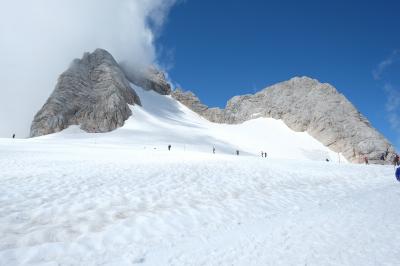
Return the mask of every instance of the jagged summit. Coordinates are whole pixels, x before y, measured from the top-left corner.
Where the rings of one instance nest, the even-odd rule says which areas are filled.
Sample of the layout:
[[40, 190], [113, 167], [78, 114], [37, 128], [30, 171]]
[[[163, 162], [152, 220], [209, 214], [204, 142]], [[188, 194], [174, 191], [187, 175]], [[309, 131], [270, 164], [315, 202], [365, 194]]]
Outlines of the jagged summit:
[[110, 131], [123, 125], [125, 120], [131, 115], [131, 111], [128, 105], [140, 104], [140, 99], [130, 85], [123, 72], [110, 53], [102, 49], [98, 49], [91, 53], [85, 53], [82, 59], [75, 59], [69, 68], [59, 78], [55, 89], [40, 111], [35, 116], [31, 126], [31, 137], [39, 136], [61, 131], [71, 125], [79, 125], [84, 130], [88, 132], [105, 132]]
[[171, 92], [171, 88], [165, 77], [164, 73], [153, 67], [149, 68], [144, 71], [140, 71], [128, 73], [118, 64], [110, 53], [103, 49], [97, 49], [92, 53], [85, 53], [82, 59], [75, 59], [69, 68], [59, 77], [58, 82], [54, 91], [40, 111], [36, 115], [32, 123], [30, 136], [34, 137], [58, 132], [66, 128], [71, 125], [80, 125], [81, 129], [90, 132], [108, 132], [124, 125], [124, 121], [132, 114], [129, 105], [141, 104], [139, 97], [130, 85], [131, 82], [147, 90], [153, 90], [162, 95], [166, 95]]
[[331, 85], [327, 83], [321, 83], [317, 80], [307, 77], [295, 77], [288, 81], [282, 82], [266, 88], [256, 93], [233, 97], [228, 102], [225, 109], [207, 107], [191, 92], [184, 92], [180, 90], [176, 90], [172, 93], [173, 97], [212, 122], [220, 123], [235, 124], [261, 117], [269, 117], [283, 120], [292, 130], [306, 132], [336, 152], [342, 153], [349, 161], [358, 162], [364, 156], [368, 156], [371, 161], [378, 162], [383, 152], [394, 153], [394, 148], [370, 123], [350, 102]]

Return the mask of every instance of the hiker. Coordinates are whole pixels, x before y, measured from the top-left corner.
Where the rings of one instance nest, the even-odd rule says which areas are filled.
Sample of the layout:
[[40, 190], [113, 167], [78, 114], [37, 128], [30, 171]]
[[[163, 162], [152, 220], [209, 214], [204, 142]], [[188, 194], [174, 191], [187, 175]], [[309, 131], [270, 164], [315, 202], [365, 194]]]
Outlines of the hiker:
[[267, 152], [264, 152], [264, 155], [266, 159], [267, 157]]
[[168, 149], [170, 152], [171, 148], [171, 145], [168, 145]]
[[13, 139], [15, 139], [15, 135], [16, 137], [15, 132], [12, 136]]
[[400, 159], [398, 154], [395, 154], [393, 161], [394, 166], [398, 166], [400, 162], [399, 161]]
[[264, 152], [262, 150], [261, 154], [263, 158], [264, 156]]
[[236, 150], [236, 155], [239, 156], [239, 150]]
[[368, 165], [369, 163], [368, 157], [366, 156], [365, 155], [364, 160], [365, 164]]
[[329, 162], [329, 160], [330, 159], [326, 158], [326, 162]]
[[213, 146], [213, 154], [215, 154], [216, 148], [215, 150], [215, 146]]
[[384, 161], [385, 159], [385, 153], [382, 153], [380, 159], [380, 160]]
[[397, 180], [400, 182], [400, 168], [399, 166], [396, 170], [395, 175]]

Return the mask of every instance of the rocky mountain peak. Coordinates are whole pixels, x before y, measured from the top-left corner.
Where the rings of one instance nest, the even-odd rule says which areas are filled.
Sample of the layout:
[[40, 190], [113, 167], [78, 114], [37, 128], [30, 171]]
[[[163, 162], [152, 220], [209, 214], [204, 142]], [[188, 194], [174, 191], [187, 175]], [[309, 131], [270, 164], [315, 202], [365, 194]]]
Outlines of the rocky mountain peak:
[[70, 66], [59, 78], [55, 89], [40, 111], [35, 116], [31, 126], [31, 137], [39, 136], [61, 131], [71, 125], [80, 125], [81, 129], [90, 132], [107, 132], [115, 129], [123, 125], [125, 120], [132, 114], [129, 105], [140, 104], [140, 99], [131, 87], [129, 82], [120, 67], [111, 54], [102, 49], [98, 49], [91, 53], [85, 53], [82, 59], [75, 59]]
[[143, 70], [127, 71], [126, 70], [126, 74], [129, 80], [136, 85], [143, 88], [147, 90], [152, 90], [162, 95], [167, 95], [171, 94], [171, 86], [168, 81], [165, 73], [153, 66], [150, 67]]
[[[327, 83], [321, 83], [317, 80], [307, 77], [296, 77], [286, 81], [270, 86], [254, 94], [235, 96], [228, 101], [225, 109], [213, 108], [208, 108], [192, 93], [186, 93], [180, 90], [172, 93], [173, 97], [210, 121], [218, 123], [236, 124], [260, 117], [268, 117], [283, 120], [287, 126], [296, 131], [307, 132], [316, 139], [333, 150], [341, 153], [351, 162], [361, 162], [363, 157], [367, 156], [372, 162], [383, 163], [380, 159], [383, 152], [395, 153], [394, 148], [351, 103], [346, 97], [337, 91], [335, 87]], [[385, 163], [389, 163], [390, 156], [388, 156]]]
[[[235, 96], [228, 101], [224, 109], [216, 108], [210, 108], [202, 103], [194, 93], [179, 89], [172, 91], [165, 74], [153, 67], [140, 71], [130, 72], [124, 71], [111, 55], [106, 50], [98, 49], [91, 53], [85, 53], [81, 59], [74, 60], [70, 67], [59, 78], [55, 89], [43, 107], [35, 116], [31, 128], [31, 136], [35, 137], [60, 131], [71, 125], [78, 125], [87, 132], [107, 132], [122, 126], [131, 114], [130, 106], [141, 104], [138, 96], [130, 85], [131, 82], [147, 90], [153, 90], [163, 95], [169, 95], [212, 122], [220, 123], [235, 124], [261, 117], [268, 117], [282, 120], [290, 128], [295, 131], [306, 132], [334, 151], [342, 153], [349, 161], [360, 162], [365, 155], [370, 161], [379, 163], [382, 153], [395, 153], [394, 148], [348, 100], [331, 85], [308, 77], [295, 77], [287, 81], [270, 86], [254, 94]], [[389, 162], [390, 156], [385, 161]]]

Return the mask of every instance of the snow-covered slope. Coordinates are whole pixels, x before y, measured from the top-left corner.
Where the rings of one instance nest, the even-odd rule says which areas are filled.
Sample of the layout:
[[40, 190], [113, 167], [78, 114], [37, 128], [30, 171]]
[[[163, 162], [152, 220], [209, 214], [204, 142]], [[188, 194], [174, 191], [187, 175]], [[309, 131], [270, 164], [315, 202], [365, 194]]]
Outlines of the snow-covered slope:
[[398, 205], [400, 198], [399, 186], [393, 177], [393, 166], [370, 166], [294, 160], [268, 159], [257, 157], [201, 153], [197, 152], [140, 150], [116, 145], [95, 143], [77, 144], [55, 142], [51, 145], [43, 140], [35, 143], [2, 139], [0, 145], [0, 265], [216, 265], [400, 265], [400, 209]]
[[76, 126], [57, 134], [41, 137], [35, 140], [46, 141], [53, 140], [65, 143], [91, 143], [95, 141], [104, 144], [123, 145], [127, 148], [138, 149], [149, 149], [164, 150], [171, 144], [174, 151], [187, 151], [211, 153], [214, 145], [217, 153], [232, 154], [239, 150], [241, 154], [261, 156], [261, 151], [267, 152], [269, 158], [278, 158], [323, 161], [327, 159], [331, 161], [347, 161], [341, 156], [325, 147], [305, 132], [294, 132], [281, 121], [270, 118], [260, 118], [248, 121], [239, 125], [227, 125], [212, 123], [201, 117], [169, 96], [163, 96], [151, 91], [144, 90], [139, 87], [132, 85], [139, 96], [143, 107], [137, 106], [132, 107], [133, 115], [128, 119], [123, 127], [109, 133], [97, 134], [89, 134], [79, 130]]
[[[26, 140], [0, 139], [0, 265], [236, 265], [400, 265], [400, 209], [398, 205], [400, 195], [398, 182], [393, 178], [393, 166], [361, 165], [323, 161], [327, 155], [334, 160], [335, 155], [306, 134], [291, 132], [282, 122], [270, 119], [254, 120], [237, 126], [219, 125], [209, 123], [170, 98], [138, 89], [144, 108], [133, 107], [133, 118], [127, 121], [124, 127], [106, 134], [88, 134], [74, 127], [57, 134]], [[268, 151], [269, 158], [260, 158], [260, 150]], [[236, 148], [243, 152], [240, 157], [233, 155]], [[217, 153], [212, 155], [212, 145], [216, 145]], [[171, 151], [166, 150], [169, 143], [173, 146]]]

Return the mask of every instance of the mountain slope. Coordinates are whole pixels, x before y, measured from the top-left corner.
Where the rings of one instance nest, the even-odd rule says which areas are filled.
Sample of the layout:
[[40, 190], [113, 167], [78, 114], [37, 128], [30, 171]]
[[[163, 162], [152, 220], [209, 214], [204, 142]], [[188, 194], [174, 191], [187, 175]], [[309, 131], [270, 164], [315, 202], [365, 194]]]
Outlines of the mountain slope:
[[[155, 139], [147, 141], [156, 143], [161, 140], [185, 146], [195, 142], [197, 146], [218, 146], [219, 151], [231, 152], [237, 149], [255, 154], [265, 150], [291, 158], [315, 157], [319, 160], [324, 157], [333, 159], [333, 153], [341, 153], [350, 162], [362, 162], [364, 157], [368, 157], [371, 163], [390, 163], [395, 152], [394, 148], [345, 97], [332, 86], [307, 77], [297, 78], [271, 86], [253, 95], [236, 96], [229, 100], [225, 109], [209, 108], [201, 102], [194, 94], [178, 90], [172, 91], [164, 73], [152, 68], [145, 70], [128, 71], [118, 64], [108, 52], [100, 48], [92, 53], [86, 53], [82, 59], [76, 59], [68, 70], [61, 75], [55, 89], [41, 110], [36, 114], [31, 127], [31, 136], [35, 137], [61, 131], [72, 125], [76, 125], [86, 132], [109, 132], [122, 127], [140, 104], [141, 100], [130, 82], [148, 91], [156, 92], [160, 95], [170, 95], [174, 98], [199, 115], [221, 125], [207, 124], [201, 119], [189, 119], [187, 110], [183, 116], [178, 115], [183, 111], [174, 102], [161, 102], [155, 97], [151, 97], [157, 104], [149, 103], [145, 109], [148, 113], [136, 113], [143, 120], [131, 121], [128, 127], [136, 129], [136, 139], [141, 139], [140, 132], [146, 131], [146, 127], [154, 127], [154, 121], [159, 120], [161, 128], [172, 125], [186, 133], [179, 134], [166, 128], [163, 137], [154, 129], [151, 133]], [[322, 149], [318, 146], [313, 153], [306, 139], [298, 148], [296, 143], [301, 143], [300, 135], [282, 134], [275, 134], [271, 128], [283, 127], [269, 118], [281, 120], [292, 130], [309, 134], [332, 151], [328, 155], [325, 151], [314, 157]], [[227, 128], [224, 124], [239, 125]], [[303, 145], [308, 147], [302, 153]], [[230, 133], [225, 134], [223, 128]], [[290, 149], [282, 148], [290, 145]], [[382, 154], [387, 156], [381, 160]], [[144, 127], [141, 131], [137, 126]]]
[[[99, 134], [88, 134], [73, 127], [60, 133], [39, 138], [41, 140], [52, 140], [75, 141], [91, 143], [95, 138], [97, 142], [128, 146], [137, 149], [150, 149], [165, 150], [171, 144], [173, 150], [211, 153], [214, 145], [217, 153], [233, 154], [238, 150], [244, 155], [261, 156], [261, 151], [265, 151], [270, 158], [280, 158], [304, 160], [313, 160], [324, 161], [328, 159], [332, 161], [339, 161], [339, 155], [317, 141], [305, 132], [295, 132], [286, 126], [282, 121], [269, 118], [260, 118], [235, 125], [218, 124], [210, 122], [169, 96], [161, 95], [153, 91], [148, 91], [131, 84], [141, 101], [141, 106], [132, 107], [132, 116], [126, 120], [124, 126], [111, 132]], [[341, 162], [346, 160], [341, 156]]]
[[349, 161], [358, 162], [361, 157], [368, 156], [371, 162], [384, 163], [380, 159], [381, 155], [387, 152], [390, 156], [386, 156], [386, 163], [389, 163], [395, 150], [391, 143], [371, 125], [369, 121], [341, 94], [332, 86], [307, 77], [300, 77], [276, 84], [252, 95], [236, 96], [229, 100], [225, 109], [209, 108], [203, 104], [193, 93], [177, 90], [172, 93], [173, 97], [212, 122], [234, 124], [261, 117], [269, 117], [282, 120], [293, 130], [301, 132], [307, 132], [316, 139], [334, 151], [342, 153]]

